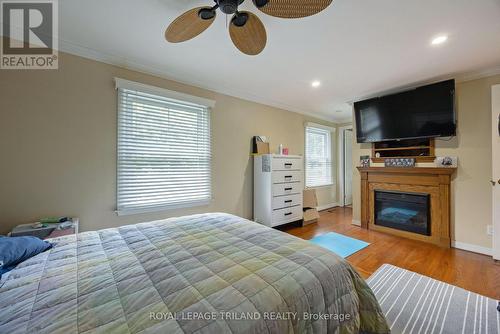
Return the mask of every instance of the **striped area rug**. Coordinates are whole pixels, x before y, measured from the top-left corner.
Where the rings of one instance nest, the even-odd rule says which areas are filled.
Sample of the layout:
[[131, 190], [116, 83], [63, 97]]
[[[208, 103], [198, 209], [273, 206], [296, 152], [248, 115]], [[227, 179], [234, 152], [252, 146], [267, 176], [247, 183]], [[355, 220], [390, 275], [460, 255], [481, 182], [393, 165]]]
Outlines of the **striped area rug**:
[[386, 264], [378, 269], [367, 281], [378, 299], [393, 333], [417, 333], [482, 334], [495, 334], [500, 333], [500, 313], [497, 309], [498, 302], [494, 300], [404, 269]]

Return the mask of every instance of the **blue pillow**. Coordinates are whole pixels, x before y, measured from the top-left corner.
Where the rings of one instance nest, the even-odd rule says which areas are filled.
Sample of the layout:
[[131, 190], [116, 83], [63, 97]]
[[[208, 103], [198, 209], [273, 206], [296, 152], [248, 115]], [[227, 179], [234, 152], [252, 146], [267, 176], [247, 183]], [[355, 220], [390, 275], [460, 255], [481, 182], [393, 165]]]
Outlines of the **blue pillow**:
[[4, 237], [0, 236], [0, 278], [5, 273], [15, 268], [15, 266], [24, 261], [49, 249], [52, 248], [52, 244], [35, 237], [28, 236], [18, 237]]

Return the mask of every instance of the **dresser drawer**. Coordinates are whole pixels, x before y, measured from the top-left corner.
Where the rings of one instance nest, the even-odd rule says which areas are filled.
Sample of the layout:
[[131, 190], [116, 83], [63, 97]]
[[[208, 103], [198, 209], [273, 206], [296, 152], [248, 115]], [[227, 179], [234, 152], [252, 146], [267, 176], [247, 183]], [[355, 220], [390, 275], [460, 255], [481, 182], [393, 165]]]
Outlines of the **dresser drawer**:
[[273, 158], [272, 163], [272, 167], [273, 171], [294, 170], [299, 170], [299, 171], [303, 169], [303, 166], [302, 159], [298, 158]]
[[281, 183], [298, 182], [302, 182], [303, 174], [301, 171], [275, 171], [277, 172], [273, 172], [272, 179], [273, 184]]
[[282, 196], [277, 197], [273, 197], [272, 202], [272, 208], [274, 209], [278, 209], [292, 207], [297, 205], [302, 206], [302, 194], [298, 194], [294, 195]]
[[297, 206], [293, 207], [276, 210], [273, 210], [273, 212], [272, 227], [295, 221], [302, 219], [303, 215], [302, 206]]
[[272, 186], [272, 196], [279, 196], [297, 194], [301, 194], [303, 191], [303, 187], [302, 183], [298, 182], [294, 183], [290, 183], [274, 184]]

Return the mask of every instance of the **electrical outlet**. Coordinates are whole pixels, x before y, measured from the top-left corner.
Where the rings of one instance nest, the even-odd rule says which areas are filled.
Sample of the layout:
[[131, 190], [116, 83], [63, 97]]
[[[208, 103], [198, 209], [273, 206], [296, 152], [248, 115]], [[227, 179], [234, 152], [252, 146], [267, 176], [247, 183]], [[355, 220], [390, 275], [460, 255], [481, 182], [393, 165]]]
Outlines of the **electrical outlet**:
[[491, 225], [487, 225], [487, 234], [490, 236], [494, 235], [493, 234], [493, 226]]

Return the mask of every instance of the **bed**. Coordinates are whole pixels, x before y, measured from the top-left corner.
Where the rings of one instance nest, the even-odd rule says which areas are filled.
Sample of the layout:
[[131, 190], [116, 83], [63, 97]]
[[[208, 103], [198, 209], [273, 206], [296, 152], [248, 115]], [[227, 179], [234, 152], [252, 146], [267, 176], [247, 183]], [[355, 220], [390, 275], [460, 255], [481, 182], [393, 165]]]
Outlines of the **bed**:
[[229, 214], [216, 213], [182, 217], [84, 233], [52, 239], [54, 247], [18, 265], [9, 275], [0, 288], [0, 333], [290, 333], [389, 333], [386, 321], [372, 291], [348, 263], [333, 253], [293, 236]]

